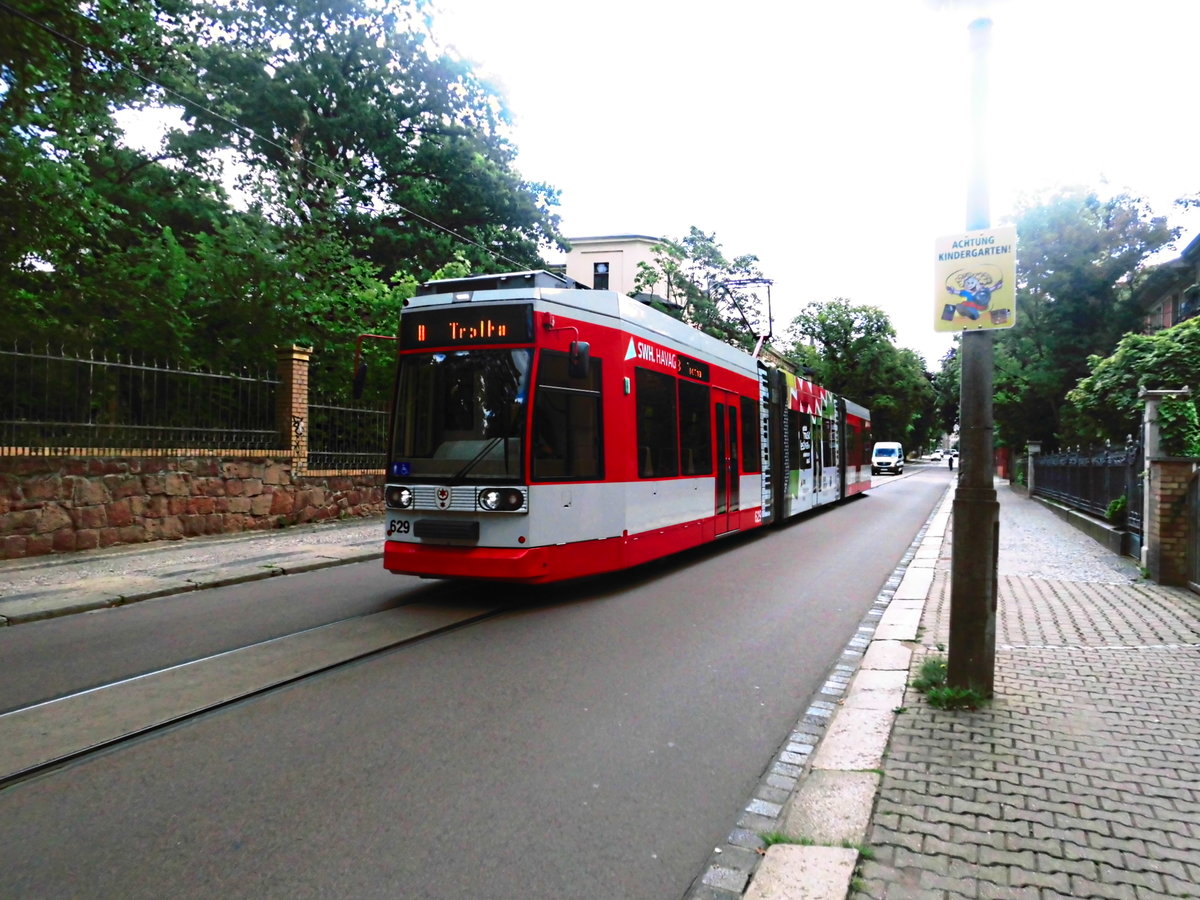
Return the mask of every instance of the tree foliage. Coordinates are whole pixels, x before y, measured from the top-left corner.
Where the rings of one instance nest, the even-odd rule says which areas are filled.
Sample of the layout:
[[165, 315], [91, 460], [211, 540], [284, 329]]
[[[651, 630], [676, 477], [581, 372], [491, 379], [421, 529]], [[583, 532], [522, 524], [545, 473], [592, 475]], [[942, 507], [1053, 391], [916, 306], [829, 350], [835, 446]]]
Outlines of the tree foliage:
[[[102, 0], [80, 7], [40, 0], [17, 0], [15, 10], [0, 9], [0, 281], [0, 309], [9, 338], [226, 368], [261, 366], [279, 344], [300, 343], [318, 348], [318, 362], [341, 366], [334, 384], [347, 383], [353, 341], [359, 332], [394, 333], [401, 305], [417, 282], [450, 265], [484, 271], [540, 265], [540, 249], [559, 243], [555, 191], [516, 172], [503, 98], [433, 40], [427, 0]], [[181, 103], [186, 126], [170, 132], [157, 151], [143, 152], [124, 144], [115, 111]]]
[[787, 332], [792, 344], [787, 355], [799, 365], [810, 367], [820, 385], [870, 408], [872, 416], [872, 429], [876, 440], [899, 440], [906, 448], [919, 449], [927, 446], [936, 426], [934, 389], [921, 357], [911, 349], [895, 347], [895, 330], [886, 314], [877, 307], [855, 305], [842, 297], [826, 303], [810, 303], [791, 323]]
[[1140, 327], [1140, 314], [1134, 296], [1145, 258], [1178, 236], [1163, 218], [1155, 217], [1143, 201], [1125, 194], [1102, 200], [1095, 191], [1065, 190], [1020, 210], [1016, 218], [1018, 236], [1017, 321], [1013, 328], [997, 333], [994, 411], [999, 443], [1021, 447], [1027, 440], [1040, 440], [1049, 448], [1071, 438], [1063, 415], [1067, 392], [1088, 372], [1088, 357], [1109, 355], [1123, 335]]
[[54, 334], [86, 308], [90, 273], [105, 267], [113, 250], [120, 247], [123, 208], [97, 182], [96, 169], [111, 168], [120, 134], [111, 117], [112, 107], [136, 103], [145, 93], [145, 84], [134, 70], [153, 76], [163, 61], [157, 4], [151, 0], [97, 2], [88, 16], [72, 5], [40, 0], [21, 0], [0, 11], [0, 312], [12, 337], [23, 336], [27, 329]]
[[1159, 390], [1190, 387], [1195, 391], [1200, 385], [1200, 318], [1193, 318], [1150, 335], [1132, 333], [1121, 339], [1113, 353], [1106, 357], [1093, 356], [1088, 359], [1091, 370], [1067, 396], [1072, 408], [1071, 430], [1082, 443], [1106, 441], [1121, 443], [1134, 433], [1141, 418], [1142, 402], [1139, 398], [1140, 389]]
[[728, 260], [715, 236], [692, 226], [686, 236], [676, 241], [666, 240], [652, 248], [653, 262], [639, 264], [634, 290], [635, 294], [647, 294], [667, 301], [660, 308], [679, 317], [705, 333], [743, 349], [752, 350], [759, 335], [765, 335], [768, 330], [765, 284], [746, 284], [763, 280], [756, 257], [748, 254]]
[[436, 49], [429, 31], [427, 0], [379, 5], [360, 0], [221, 0], [195, 6], [203, 37], [186, 47], [192, 64], [184, 81], [185, 116], [194, 128], [174, 143], [190, 159], [211, 159], [215, 151], [230, 147], [247, 170], [242, 180], [272, 218], [301, 234], [305, 226], [335, 229], [350, 248], [361, 248], [387, 279], [400, 272], [424, 278], [459, 252], [477, 269], [495, 268], [497, 256], [525, 268], [539, 259], [539, 246], [559, 243], [556, 218], [549, 212], [558, 195], [543, 185], [525, 182], [513, 168], [516, 150], [504, 136], [509, 117], [503, 101], [462, 62]]
[[935, 395], [933, 436], [954, 433], [959, 423], [961, 388], [961, 369], [960, 348], [957, 344], [946, 352], [942, 359], [939, 371], [932, 376], [931, 381]]

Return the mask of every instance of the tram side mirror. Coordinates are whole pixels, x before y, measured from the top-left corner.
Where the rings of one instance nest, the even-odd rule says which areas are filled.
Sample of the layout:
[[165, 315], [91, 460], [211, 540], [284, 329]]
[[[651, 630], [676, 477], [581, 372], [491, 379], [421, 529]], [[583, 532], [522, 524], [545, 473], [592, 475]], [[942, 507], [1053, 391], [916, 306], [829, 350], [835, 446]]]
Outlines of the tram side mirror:
[[570, 343], [568, 361], [569, 375], [573, 378], [584, 378], [588, 377], [590, 366], [590, 346], [588, 342], [576, 340]]
[[364, 392], [366, 382], [368, 367], [366, 361], [360, 363], [354, 374], [352, 388], [352, 392], [354, 400], [360, 400]]

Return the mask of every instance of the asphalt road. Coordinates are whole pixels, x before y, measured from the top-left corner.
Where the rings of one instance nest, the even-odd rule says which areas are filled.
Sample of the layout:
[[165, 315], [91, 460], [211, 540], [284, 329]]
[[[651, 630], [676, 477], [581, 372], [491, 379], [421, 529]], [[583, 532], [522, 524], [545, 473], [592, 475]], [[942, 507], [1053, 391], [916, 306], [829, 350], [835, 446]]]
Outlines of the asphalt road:
[[5, 674], [26, 698], [41, 699], [302, 628], [419, 599], [425, 603], [494, 602], [499, 614], [253, 697], [0, 791], [0, 897], [664, 898], [682, 896], [729, 830], [757, 781], [947, 486], [949, 471], [930, 466], [881, 483], [867, 496], [768, 532], [738, 538], [633, 572], [571, 585], [519, 590], [401, 580], [366, 564], [148, 602], [132, 608], [19, 627], [5, 648]]

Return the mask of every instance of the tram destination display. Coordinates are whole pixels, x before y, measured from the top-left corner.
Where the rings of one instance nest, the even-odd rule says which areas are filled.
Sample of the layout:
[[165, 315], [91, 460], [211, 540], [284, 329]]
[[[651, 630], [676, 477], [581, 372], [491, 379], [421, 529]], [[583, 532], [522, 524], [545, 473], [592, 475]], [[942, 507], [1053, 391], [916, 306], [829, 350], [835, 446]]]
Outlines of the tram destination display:
[[519, 304], [476, 307], [472, 303], [437, 309], [412, 309], [401, 316], [400, 343], [401, 349], [417, 349], [427, 347], [448, 347], [457, 345], [514, 344], [530, 343], [533, 339], [532, 306], [528, 304]]

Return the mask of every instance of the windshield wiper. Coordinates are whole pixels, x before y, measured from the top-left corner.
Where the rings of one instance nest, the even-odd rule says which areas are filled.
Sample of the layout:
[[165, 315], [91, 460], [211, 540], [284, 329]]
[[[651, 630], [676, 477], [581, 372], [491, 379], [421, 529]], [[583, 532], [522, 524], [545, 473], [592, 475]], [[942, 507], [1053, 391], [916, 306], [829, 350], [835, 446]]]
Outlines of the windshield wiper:
[[519, 435], [511, 434], [522, 420], [520, 400], [518, 400], [512, 411], [508, 429], [509, 434], [498, 435], [487, 442], [476, 455], [469, 460], [456, 472], [451, 477], [449, 482], [451, 485], [459, 483], [501, 440], [505, 441], [504, 466], [504, 475], [509, 476], [508, 440], [514, 438], [520, 439]]
[[[462, 466], [450, 479], [450, 484], [457, 484], [502, 440], [508, 441], [509, 435], [501, 435], [493, 438], [484, 445], [479, 452]], [[505, 474], [508, 475], [507, 455], [506, 451]]]

